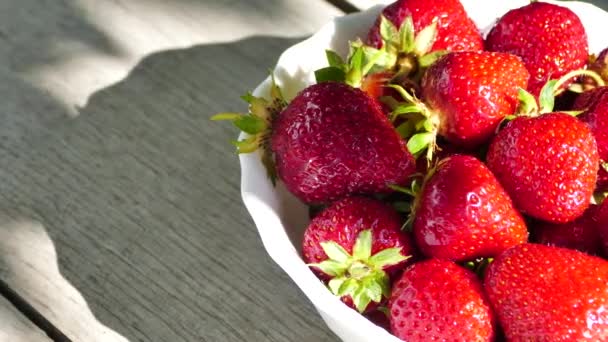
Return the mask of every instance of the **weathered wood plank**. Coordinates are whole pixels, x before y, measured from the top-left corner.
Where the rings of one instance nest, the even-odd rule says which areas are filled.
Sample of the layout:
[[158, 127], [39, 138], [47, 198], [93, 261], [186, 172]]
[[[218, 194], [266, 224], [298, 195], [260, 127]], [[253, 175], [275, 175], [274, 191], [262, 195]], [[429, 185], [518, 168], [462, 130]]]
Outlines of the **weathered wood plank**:
[[0, 341], [23, 342], [50, 342], [51, 340], [45, 334], [18, 311], [14, 308], [12, 304], [2, 297], [0, 295]]
[[221, 110], [245, 110], [238, 97], [265, 77], [282, 50], [314, 31], [339, 11], [325, 2], [264, 0], [254, 1], [69, 1], [7, 0], [0, 3], [0, 88], [2, 125], [0, 129], [0, 218], [0, 276], [74, 341], [173, 341], [336, 341], [305, 298], [266, 255], [253, 225], [240, 200], [238, 162], [228, 141], [236, 134], [228, 125], [210, 123], [208, 117]]

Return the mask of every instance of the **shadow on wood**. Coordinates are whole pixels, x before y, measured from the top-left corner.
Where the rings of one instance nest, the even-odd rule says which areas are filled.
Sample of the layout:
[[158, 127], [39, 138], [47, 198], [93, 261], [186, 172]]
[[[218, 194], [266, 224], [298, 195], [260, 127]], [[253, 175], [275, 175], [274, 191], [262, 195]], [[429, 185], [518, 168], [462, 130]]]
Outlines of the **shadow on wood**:
[[[208, 118], [218, 111], [244, 111], [247, 106], [238, 98], [266, 77], [281, 51], [299, 39], [254, 37], [230, 43], [205, 45], [156, 53], [143, 59], [124, 80], [94, 94], [76, 119], [65, 119], [59, 106], [49, 103], [47, 112], [63, 118], [40, 125], [37, 138], [25, 134], [20, 144], [0, 147], [0, 155], [10, 167], [0, 170], [1, 207], [12, 209], [17, 216], [29, 218], [42, 223], [56, 246], [61, 273], [79, 290], [98, 319], [131, 341], [336, 341], [306, 299], [266, 255], [253, 225], [240, 200], [238, 162], [232, 146], [228, 142], [237, 135], [230, 125], [209, 122]], [[75, 314], [54, 311], [47, 296], [59, 295], [41, 273], [40, 291], [25, 296], [55, 324]], [[10, 267], [4, 274], [6, 281], [17, 290], [33, 280], [21, 279], [19, 268]], [[15, 127], [29, 127], [32, 113], [17, 118], [7, 115], [6, 120], [16, 120]], [[20, 253], [21, 264], [27, 264], [29, 254]], [[5, 236], [9, 239], [19, 227], [13, 227]]]

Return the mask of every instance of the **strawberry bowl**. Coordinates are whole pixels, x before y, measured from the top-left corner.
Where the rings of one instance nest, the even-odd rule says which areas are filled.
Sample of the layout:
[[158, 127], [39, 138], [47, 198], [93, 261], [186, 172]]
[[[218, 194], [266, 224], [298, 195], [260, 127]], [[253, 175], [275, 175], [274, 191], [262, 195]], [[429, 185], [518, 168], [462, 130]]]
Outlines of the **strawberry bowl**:
[[[309, 221], [308, 207], [291, 195], [279, 181], [275, 187], [268, 178], [258, 153], [240, 154], [241, 175], [241, 190], [243, 201], [254, 221], [268, 254], [291, 278], [313, 304], [330, 329], [344, 341], [400, 341], [396, 337], [369, 321], [361, 315], [344, 304], [326, 289], [301, 258], [300, 248], [304, 231]], [[362, 12], [337, 18], [326, 25], [310, 38], [286, 50], [278, 60], [274, 73], [277, 84], [282, 88], [283, 94], [287, 100], [292, 99], [302, 89], [315, 82], [314, 71], [326, 66], [325, 49], [333, 49], [343, 56], [348, 52], [348, 42], [364, 36], [384, 6], [379, 5]], [[554, 1], [552, 2], [570, 8], [581, 18], [588, 36], [590, 53], [597, 53], [608, 46], [608, 39], [604, 27], [608, 20], [608, 13], [590, 4], [576, 1]], [[487, 33], [497, 19], [509, 10], [530, 3], [524, 0], [509, 1], [493, 0], [482, 1], [462, 0], [464, 7], [482, 33]], [[269, 97], [271, 82], [270, 76], [254, 90], [253, 95], [263, 97]]]

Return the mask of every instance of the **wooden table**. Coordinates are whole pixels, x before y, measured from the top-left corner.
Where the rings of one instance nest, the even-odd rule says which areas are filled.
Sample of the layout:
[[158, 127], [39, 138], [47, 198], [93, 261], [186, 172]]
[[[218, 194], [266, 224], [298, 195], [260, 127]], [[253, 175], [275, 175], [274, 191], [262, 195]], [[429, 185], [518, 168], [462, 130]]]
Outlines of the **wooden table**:
[[84, 341], [88, 342], [161, 341], [337, 341], [302, 294], [266, 254], [252, 222], [240, 201], [238, 161], [228, 141], [236, 135], [229, 125], [211, 124], [208, 117], [219, 111], [242, 111], [245, 105], [237, 99], [264, 78], [283, 49], [309, 36], [328, 20], [354, 8], [368, 6], [374, 1], [274, 0], [237, 1], [233, 0], [4, 0], [0, 2], [0, 112], [3, 123], [0, 127], [0, 286], [0, 341]]

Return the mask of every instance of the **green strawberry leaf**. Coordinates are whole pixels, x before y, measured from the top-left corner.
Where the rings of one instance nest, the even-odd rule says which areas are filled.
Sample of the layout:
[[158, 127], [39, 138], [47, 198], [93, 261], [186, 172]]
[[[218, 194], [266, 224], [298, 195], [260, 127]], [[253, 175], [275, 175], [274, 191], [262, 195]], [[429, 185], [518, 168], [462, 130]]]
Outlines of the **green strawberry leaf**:
[[332, 81], [339, 82], [344, 82], [346, 79], [346, 73], [341, 69], [337, 67], [333, 66], [329, 66], [321, 69], [319, 69], [314, 72], [317, 83], [328, 82]]
[[394, 248], [388, 248], [381, 251], [373, 255], [369, 260], [370, 265], [379, 270], [383, 269], [383, 268], [397, 264], [408, 259], [410, 257], [401, 255], [401, 247], [396, 247]]
[[263, 119], [259, 117], [251, 115], [244, 115], [239, 117], [234, 120], [234, 125], [240, 129], [244, 132], [250, 134], [256, 134], [260, 133], [264, 131], [268, 128], [267, 122]]
[[346, 64], [342, 58], [342, 57], [338, 55], [335, 51], [330, 50], [326, 50], [326, 57], [330, 66], [333, 67], [341, 68], [343, 69], [346, 65]]
[[340, 291], [339, 291], [342, 286], [347, 279], [349, 279], [343, 276], [341, 277], [336, 277], [332, 279], [328, 282], [328, 287], [332, 293], [332, 294], [337, 295], [339, 295]]
[[423, 111], [419, 105], [415, 104], [402, 104], [395, 108], [391, 113], [391, 121], [394, 121], [401, 115], [413, 113], [423, 113]]
[[339, 244], [333, 241], [328, 241], [326, 242], [321, 242], [320, 244], [322, 248], [328, 257], [330, 259], [334, 261], [345, 263], [347, 261], [351, 258], [350, 254]]
[[335, 277], [339, 277], [343, 276], [347, 269], [349, 265], [347, 264], [327, 259], [319, 263], [312, 263], [307, 265], [310, 267], [314, 267], [320, 269], [324, 273], [330, 276]]
[[408, 139], [414, 134], [415, 130], [415, 125], [413, 121], [409, 120], [402, 123], [396, 127], [396, 130], [402, 139]]
[[415, 49], [415, 43], [416, 39], [414, 26], [412, 16], [406, 16], [400, 28], [399, 32], [399, 36], [400, 52], [409, 53], [413, 52]]
[[434, 141], [436, 136], [434, 132], [423, 132], [425, 133], [420, 133], [413, 135], [407, 143], [407, 147], [410, 152], [414, 155], [418, 154], [420, 152], [431, 145]]
[[425, 69], [429, 67], [434, 63], [441, 57], [448, 53], [448, 51], [444, 50], [440, 50], [438, 51], [434, 51], [430, 53], [426, 54], [419, 58], [419, 64], [420, 68]]
[[241, 96], [241, 99], [248, 103], [251, 103], [255, 98], [251, 92], [247, 92], [246, 94]]
[[419, 56], [423, 56], [430, 51], [437, 38], [437, 21], [433, 21], [433, 23], [427, 26], [421, 30], [415, 38], [414, 45], [414, 53]]
[[554, 93], [556, 84], [557, 84], [557, 80], [549, 80], [542, 88], [539, 97], [540, 110], [540, 114], [552, 112], [554, 107], [555, 97]]
[[366, 260], [371, 257], [372, 247], [372, 236], [371, 229], [367, 229], [361, 231], [358, 236], [353, 248], [353, 258], [356, 260]]
[[355, 48], [352, 52], [352, 54], [349, 59], [349, 67], [345, 77], [346, 78], [346, 82], [354, 87], [360, 87], [361, 82], [364, 75], [362, 69], [363, 71], [364, 58], [365, 56], [362, 48]]
[[226, 112], [224, 113], [220, 113], [213, 115], [210, 119], [210, 120], [215, 121], [222, 121], [224, 120], [233, 121], [243, 116], [244, 115], [240, 113], [236, 113]]
[[385, 49], [390, 52], [395, 47], [392, 46], [393, 42], [398, 35], [399, 31], [395, 25], [383, 15], [381, 15], [380, 24], [380, 33]]
[[357, 310], [361, 313], [363, 313], [369, 304], [372, 300], [371, 299], [368, 295], [367, 291], [365, 287], [361, 286], [356, 290], [352, 296], [353, 302]]
[[231, 142], [237, 149], [237, 153], [240, 154], [244, 154], [253, 152], [258, 149], [259, 145], [259, 140], [257, 136], [251, 136], [239, 141], [231, 141]]
[[356, 291], [360, 288], [359, 283], [359, 281], [353, 278], [347, 278], [339, 288], [337, 293], [335, 293], [336, 295], [341, 297], [342, 296], [350, 295], [352, 297]]
[[368, 297], [374, 302], [378, 303], [382, 301], [383, 295], [383, 288], [382, 286], [376, 277], [371, 277], [364, 279], [362, 285], [365, 290]]
[[535, 97], [524, 89], [519, 87], [518, 92], [519, 106], [518, 110], [518, 114], [523, 115], [531, 115], [538, 112], [538, 106]]

